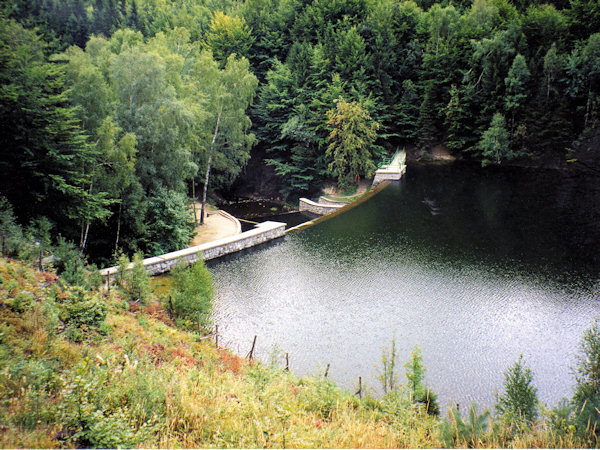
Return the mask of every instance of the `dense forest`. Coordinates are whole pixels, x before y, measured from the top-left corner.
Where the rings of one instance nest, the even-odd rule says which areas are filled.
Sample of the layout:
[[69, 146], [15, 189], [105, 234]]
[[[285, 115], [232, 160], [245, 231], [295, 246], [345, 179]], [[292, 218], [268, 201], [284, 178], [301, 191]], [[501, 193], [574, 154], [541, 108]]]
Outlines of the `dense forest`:
[[115, 259], [119, 252], [157, 254], [186, 246], [194, 230], [188, 202], [231, 186], [251, 158], [264, 173], [270, 173], [282, 196], [292, 198], [317, 192], [324, 180], [336, 178], [342, 185], [371, 174], [377, 163], [402, 145], [426, 151], [440, 144], [459, 157], [489, 164], [518, 163], [597, 170], [600, 108], [600, 5], [597, 0], [556, 0], [546, 3], [503, 0], [446, 1], [304, 0], [4, 0], [0, 6], [1, 78], [0, 192], [2, 196], [4, 252], [10, 254], [15, 227], [43, 242], [46, 235], [62, 236], [101, 264]]

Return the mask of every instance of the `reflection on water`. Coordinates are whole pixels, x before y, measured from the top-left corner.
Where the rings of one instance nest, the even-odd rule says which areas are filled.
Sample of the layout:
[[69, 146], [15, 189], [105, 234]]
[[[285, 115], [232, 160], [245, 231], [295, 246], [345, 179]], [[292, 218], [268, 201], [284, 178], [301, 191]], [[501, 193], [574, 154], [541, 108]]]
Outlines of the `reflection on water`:
[[401, 364], [407, 361], [414, 344], [422, 348], [429, 384], [446, 407], [450, 401], [466, 404], [473, 400], [491, 406], [503, 382], [503, 371], [522, 354], [533, 371], [541, 400], [554, 406], [559, 398], [570, 395], [575, 381], [571, 369], [582, 333], [598, 315], [600, 247], [598, 180], [522, 169], [484, 171], [465, 165], [440, 167], [409, 167], [405, 179], [345, 214], [305, 230], [289, 234], [285, 240], [260, 250], [209, 264], [218, 291], [213, 318], [229, 347], [241, 354], [248, 351], [254, 335], [258, 335], [257, 349], [266, 361], [274, 347], [289, 353], [291, 369], [297, 374], [316, 373], [330, 363], [330, 377], [346, 387], [354, 387], [360, 375], [376, 388], [382, 351], [395, 337]]

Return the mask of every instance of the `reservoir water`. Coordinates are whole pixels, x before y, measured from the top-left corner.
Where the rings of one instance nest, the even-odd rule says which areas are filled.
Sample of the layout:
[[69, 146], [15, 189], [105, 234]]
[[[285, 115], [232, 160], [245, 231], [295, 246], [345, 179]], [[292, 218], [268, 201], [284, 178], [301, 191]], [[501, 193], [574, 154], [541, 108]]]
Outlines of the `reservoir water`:
[[319, 373], [330, 363], [329, 376], [345, 388], [354, 388], [360, 375], [375, 390], [383, 351], [395, 337], [401, 382], [405, 381], [403, 366], [415, 345], [420, 346], [427, 369], [426, 380], [444, 408], [453, 403], [493, 406], [496, 392], [502, 389], [505, 371], [521, 354], [533, 373], [540, 400], [554, 407], [560, 398], [571, 396], [575, 381], [573, 370], [582, 334], [600, 314], [600, 178], [563, 172], [510, 168], [483, 169], [463, 163], [440, 166], [410, 166], [403, 180], [388, 187], [364, 203], [346, 213], [302, 231], [289, 233], [283, 241], [209, 264], [217, 289], [213, 318], [227, 346], [242, 356], [247, 353], [256, 334], [258, 356], [267, 362], [271, 356], [289, 352], [291, 370], [298, 375]]

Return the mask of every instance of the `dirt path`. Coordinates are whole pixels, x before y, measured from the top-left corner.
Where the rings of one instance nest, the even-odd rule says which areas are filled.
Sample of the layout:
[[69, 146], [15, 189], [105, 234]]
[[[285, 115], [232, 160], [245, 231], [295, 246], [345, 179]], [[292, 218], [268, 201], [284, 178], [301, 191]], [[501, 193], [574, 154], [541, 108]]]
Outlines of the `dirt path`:
[[365, 179], [361, 179], [357, 188], [356, 192], [350, 195], [345, 196], [340, 194], [335, 185], [331, 185], [323, 188], [323, 195], [330, 197], [334, 197], [341, 200], [346, 199], [344, 198], [350, 199], [362, 194], [367, 191], [371, 184], [369, 180]]
[[[237, 223], [234, 218], [219, 210], [208, 205], [207, 210], [205, 213], [205, 220], [203, 225], [197, 226], [195, 230], [197, 234], [190, 244], [190, 246], [195, 246], [238, 234], [241, 232], [238, 221]], [[200, 204], [196, 203], [196, 209], [198, 216], [200, 213]]]

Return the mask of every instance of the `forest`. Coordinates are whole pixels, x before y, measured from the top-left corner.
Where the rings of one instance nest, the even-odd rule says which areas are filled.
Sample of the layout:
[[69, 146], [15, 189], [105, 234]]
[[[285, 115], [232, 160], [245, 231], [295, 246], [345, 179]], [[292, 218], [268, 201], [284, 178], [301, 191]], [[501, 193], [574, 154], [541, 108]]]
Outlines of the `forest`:
[[[360, 177], [369, 177], [380, 160], [404, 145], [425, 153], [439, 144], [460, 158], [488, 164], [519, 164], [598, 171], [600, 68], [600, 5], [597, 0], [555, 0], [548, 3], [501, 0], [447, 1], [303, 0], [4, 0], [0, 5], [1, 79], [0, 191], [2, 198], [3, 253], [10, 255], [20, 232], [43, 244], [61, 238], [101, 265], [115, 260], [120, 253], [155, 255], [187, 246], [195, 224], [188, 205], [208, 193], [226, 191], [243, 171], [247, 177], [270, 174], [281, 198], [292, 199], [318, 191], [325, 180], [336, 179], [342, 185], [352, 184]], [[252, 156], [252, 169], [245, 169]]]

